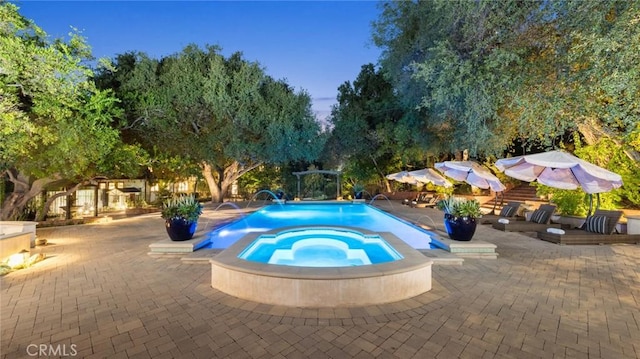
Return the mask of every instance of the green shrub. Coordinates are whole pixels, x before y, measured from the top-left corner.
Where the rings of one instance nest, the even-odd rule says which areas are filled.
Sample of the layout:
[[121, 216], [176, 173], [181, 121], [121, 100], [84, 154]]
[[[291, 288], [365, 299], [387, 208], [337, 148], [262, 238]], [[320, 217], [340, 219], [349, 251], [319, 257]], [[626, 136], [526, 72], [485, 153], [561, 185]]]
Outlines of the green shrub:
[[480, 203], [475, 199], [470, 199], [459, 197], [449, 196], [441, 200], [436, 203], [436, 207], [444, 212], [452, 215], [458, 217], [481, 217], [482, 213], [480, 209]]
[[170, 198], [164, 201], [161, 216], [164, 220], [182, 218], [189, 222], [196, 222], [202, 213], [202, 205], [197, 201], [193, 195], [188, 196], [181, 196]]
[[[536, 182], [537, 192], [535, 193], [539, 196], [549, 196], [551, 202], [557, 206], [557, 212], [563, 215], [586, 216], [589, 209], [589, 195], [579, 189], [575, 190], [565, 190], [549, 187]], [[618, 209], [616, 204], [619, 200], [619, 196], [615, 193], [604, 193], [600, 194], [600, 209]], [[597, 205], [597, 195], [593, 194], [593, 210]]]

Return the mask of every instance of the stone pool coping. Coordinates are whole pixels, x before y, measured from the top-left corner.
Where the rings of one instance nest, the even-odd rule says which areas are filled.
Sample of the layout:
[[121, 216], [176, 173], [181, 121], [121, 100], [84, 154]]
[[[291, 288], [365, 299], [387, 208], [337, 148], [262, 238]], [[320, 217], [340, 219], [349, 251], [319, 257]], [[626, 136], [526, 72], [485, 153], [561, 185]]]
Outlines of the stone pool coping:
[[[270, 304], [290, 306], [339, 307], [339, 306], [380, 304], [402, 300], [421, 294], [431, 289], [431, 268], [433, 261], [391, 233], [387, 232], [372, 232], [355, 227], [335, 226], [294, 226], [266, 232], [248, 234], [210, 260], [212, 267], [212, 287], [239, 298]], [[379, 235], [389, 243], [404, 259], [372, 265], [326, 268], [273, 265], [249, 261], [238, 258], [239, 254], [262, 234], [276, 234], [284, 231], [303, 228], [329, 228], [355, 231], [368, 235]]]

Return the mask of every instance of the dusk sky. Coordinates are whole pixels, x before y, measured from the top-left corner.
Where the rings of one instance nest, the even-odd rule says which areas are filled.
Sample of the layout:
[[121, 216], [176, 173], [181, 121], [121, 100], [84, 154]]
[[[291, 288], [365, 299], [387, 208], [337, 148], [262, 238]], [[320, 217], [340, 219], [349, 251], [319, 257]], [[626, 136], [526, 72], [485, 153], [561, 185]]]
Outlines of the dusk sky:
[[314, 111], [322, 118], [328, 114], [331, 105], [336, 102], [337, 87], [346, 81], [353, 81], [364, 64], [377, 62], [381, 51], [371, 43], [371, 22], [378, 18], [379, 10], [376, 1], [220, 1], [38, 1], [14, 1], [22, 15], [32, 20], [53, 38], [66, 36], [72, 27], [78, 28], [91, 46], [95, 57], [114, 58], [116, 54], [138, 50], [156, 58], [180, 52], [187, 44], [220, 45], [225, 56], [241, 50], [246, 60], [259, 62], [273, 78], [286, 79], [293, 88], [307, 90], [314, 100]]

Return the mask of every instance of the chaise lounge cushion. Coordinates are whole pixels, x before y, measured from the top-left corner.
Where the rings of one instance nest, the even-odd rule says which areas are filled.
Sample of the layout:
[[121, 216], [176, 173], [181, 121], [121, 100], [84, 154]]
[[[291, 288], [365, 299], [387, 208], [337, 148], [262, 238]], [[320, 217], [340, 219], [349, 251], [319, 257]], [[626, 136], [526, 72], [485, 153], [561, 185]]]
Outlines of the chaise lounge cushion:
[[587, 218], [584, 225], [584, 229], [589, 232], [597, 233], [602, 234], [607, 234], [608, 224], [608, 217], [594, 215]]
[[499, 215], [501, 217], [506, 217], [504, 218], [511, 217], [516, 214], [516, 208], [512, 206], [506, 206], [504, 207], [503, 207]]
[[[566, 230], [564, 234], [550, 233], [546, 231], [538, 231], [537, 236], [538, 238], [549, 242], [561, 244], [608, 244], [619, 243], [640, 244], [640, 234], [613, 234], [616, 230], [616, 226], [622, 215], [622, 211], [600, 210], [596, 210], [592, 217], [606, 217], [605, 225], [606, 229], [604, 234], [586, 230], [586, 225], [582, 227], [583, 229]], [[603, 223], [602, 219], [591, 219], [595, 223]]]
[[548, 212], [544, 210], [540, 209], [536, 209], [532, 214], [530, 218], [531, 222], [543, 224], [548, 222], [551, 214]]

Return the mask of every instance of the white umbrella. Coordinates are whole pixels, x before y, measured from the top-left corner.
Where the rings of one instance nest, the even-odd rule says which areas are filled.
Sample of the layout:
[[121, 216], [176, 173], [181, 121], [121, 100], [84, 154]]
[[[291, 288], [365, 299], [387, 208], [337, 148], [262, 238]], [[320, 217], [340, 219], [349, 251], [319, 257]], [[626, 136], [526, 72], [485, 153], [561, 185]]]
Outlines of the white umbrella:
[[536, 180], [540, 183], [551, 187], [563, 189], [576, 189], [580, 187], [585, 192], [589, 194], [607, 192], [622, 186], [622, 177], [617, 174], [590, 163], [563, 151], [551, 151], [543, 153], [519, 156], [511, 158], [499, 159], [495, 164], [498, 169], [507, 175], [530, 183]]
[[403, 183], [414, 184], [414, 185], [418, 183], [417, 179], [409, 174], [407, 171], [400, 171], [402, 172], [393, 173], [386, 176], [385, 176], [387, 179], [392, 180]]
[[464, 181], [474, 186], [485, 189], [491, 188], [490, 189], [496, 192], [503, 192], [506, 188], [495, 175], [492, 174], [488, 169], [473, 161], [443, 161], [435, 164], [435, 167], [445, 175], [459, 181]]
[[414, 178], [419, 182], [426, 183], [432, 183], [439, 186], [448, 187], [453, 187], [452, 183], [450, 182], [437, 172], [431, 168], [427, 168], [423, 169], [409, 172], [407, 173]]

